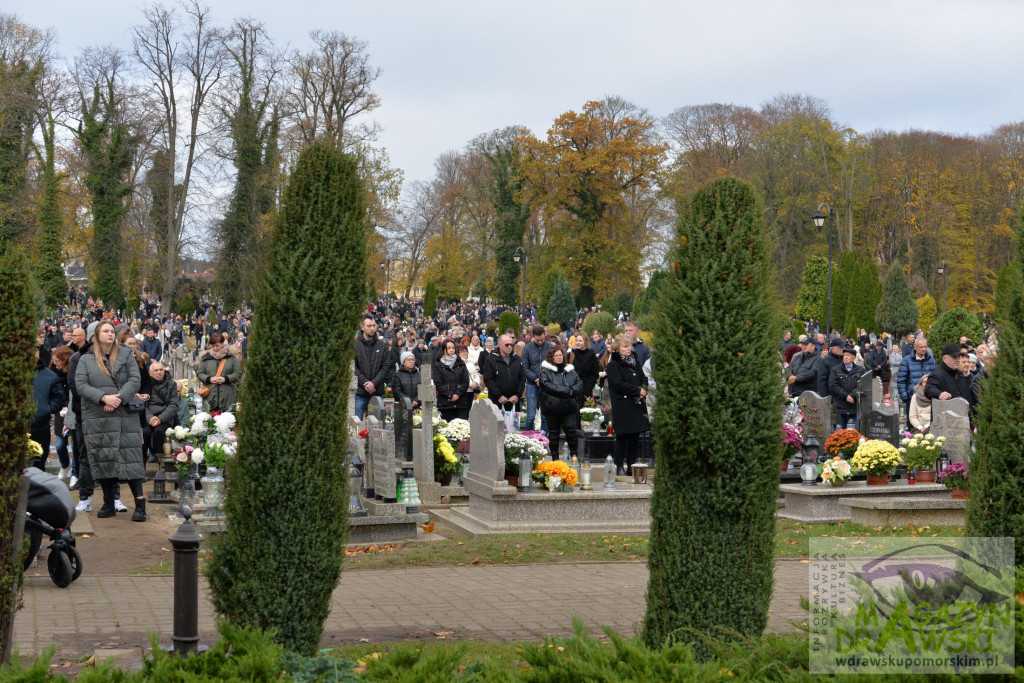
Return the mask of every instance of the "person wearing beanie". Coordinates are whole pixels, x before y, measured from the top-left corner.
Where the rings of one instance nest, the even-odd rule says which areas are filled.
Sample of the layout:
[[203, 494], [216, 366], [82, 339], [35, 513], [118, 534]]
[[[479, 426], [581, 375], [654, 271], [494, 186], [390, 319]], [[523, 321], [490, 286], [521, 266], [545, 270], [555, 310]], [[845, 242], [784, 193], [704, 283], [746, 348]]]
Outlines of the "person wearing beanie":
[[404, 398], [409, 398], [414, 409], [419, 407], [418, 390], [421, 380], [421, 374], [416, 362], [416, 356], [407, 350], [401, 354], [399, 368], [394, 376], [393, 392], [396, 403]]

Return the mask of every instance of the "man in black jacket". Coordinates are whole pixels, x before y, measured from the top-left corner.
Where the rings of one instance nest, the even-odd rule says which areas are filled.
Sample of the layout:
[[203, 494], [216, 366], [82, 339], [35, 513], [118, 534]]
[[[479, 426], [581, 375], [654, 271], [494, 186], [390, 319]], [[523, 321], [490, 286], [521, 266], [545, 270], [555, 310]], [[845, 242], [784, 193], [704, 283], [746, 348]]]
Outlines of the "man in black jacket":
[[856, 392], [857, 384], [864, 372], [863, 368], [855, 364], [857, 352], [853, 346], [848, 346], [842, 349], [842, 361], [831, 370], [829, 382], [829, 392], [832, 398], [833, 405], [839, 418], [839, 429], [856, 428], [857, 397]]
[[822, 398], [830, 395], [829, 384], [831, 371], [836, 367], [842, 364], [842, 351], [844, 344], [840, 338], [833, 338], [829, 344], [829, 352], [820, 362], [819, 367], [817, 385], [817, 392]]
[[366, 314], [362, 319], [361, 330], [357, 335], [355, 347], [355, 367], [357, 378], [357, 384], [354, 405], [354, 413], [356, 417], [363, 418], [370, 400], [374, 396], [384, 396], [385, 380], [389, 372], [390, 350], [386, 342], [377, 336], [377, 324], [372, 315]]
[[789, 376], [787, 380], [790, 396], [796, 398], [806, 391], [815, 391], [817, 387], [819, 369], [822, 359], [817, 350], [816, 343], [812, 337], [801, 336], [801, 353], [794, 356], [789, 368]]
[[932, 373], [925, 388], [926, 397], [933, 400], [946, 400], [957, 397], [967, 400], [973, 409], [974, 403], [974, 394], [971, 390], [971, 379], [960, 372], [960, 360], [964, 352], [958, 343], [951, 343], [942, 348], [942, 362]]
[[512, 336], [505, 334], [499, 338], [496, 352], [480, 355], [480, 372], [490, 400], [504, 410], [520, 411], [521, 398], [525, 390], [526, 378], [520, 357], [513, 352], [515, 340]]

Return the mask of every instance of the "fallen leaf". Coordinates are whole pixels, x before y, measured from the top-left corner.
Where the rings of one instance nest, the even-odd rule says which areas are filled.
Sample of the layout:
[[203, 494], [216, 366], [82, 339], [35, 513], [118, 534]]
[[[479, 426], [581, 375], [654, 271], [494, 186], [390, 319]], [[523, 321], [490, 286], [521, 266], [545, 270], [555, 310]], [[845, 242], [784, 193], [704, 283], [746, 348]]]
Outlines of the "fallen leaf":
[[359, 641], [360, 642], [368, 643], [371, 642], [370, 639], [366, 638], [360, 638]]
[[83, 663], [84, 665], [85, 666], [94, 666], [95, 664], [96, 659], [95, 654], [91, 656]]
[[471, 563], [472, 566], [475, 566], [479, 564], [480, 560], [479, 558], [474, 558]]
[[90, 538], [92, 536], [88, 534], [83, 534], [81, 537], [81, 538], [86, 539]]
[[454, 634], [456, 631], [438, 631], [436, 632], [432, 632], [433, 635], [438, 638], [445, 638]]

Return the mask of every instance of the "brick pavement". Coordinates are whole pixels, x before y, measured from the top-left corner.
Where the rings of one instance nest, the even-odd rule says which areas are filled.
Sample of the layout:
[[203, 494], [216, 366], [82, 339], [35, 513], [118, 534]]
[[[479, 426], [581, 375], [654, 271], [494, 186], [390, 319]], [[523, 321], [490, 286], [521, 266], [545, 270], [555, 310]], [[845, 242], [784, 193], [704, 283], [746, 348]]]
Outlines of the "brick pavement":
[[[603, 624], [625, 635], [633, 635], [643, 614], [648, 569], [644, 563], [571, 563], [544, 565], [501, 565], [344, 571], [325, 628], [324, 643], [350, 643], [365, 638], [373, 642], [414, 638], [435, 638], [434, 632], [453, 631], [448, 637], [491, 641], [540, 640], [546, 635], [571, 635], [571, 615], [579, 615], [596, 635]], [[45, 576], [26, 579], [23, 609], [16, 615], [14, 637], [21, 654], [36, 654], [52, 643], [59, 644], [58, 658], [67, 659], [103, 648], [135, 648], [148, 646], [147, 630], [159, 632], [162, 642], [169, 642], [172, 628], [172, 576], [92, 576], [84, 575], [68, 589], [59, 589]], [[807, 565], [795, 560], [776, 560], [776, 589], [772, 600], [768, 631], [790, 631], [792, 621], [803, 621], [806, 613], [799, 607], [799, 597], [807, 592]], [[200, 630], [204, 643], [211, 643], [216, 633], [205, 581], [201, 579]]]

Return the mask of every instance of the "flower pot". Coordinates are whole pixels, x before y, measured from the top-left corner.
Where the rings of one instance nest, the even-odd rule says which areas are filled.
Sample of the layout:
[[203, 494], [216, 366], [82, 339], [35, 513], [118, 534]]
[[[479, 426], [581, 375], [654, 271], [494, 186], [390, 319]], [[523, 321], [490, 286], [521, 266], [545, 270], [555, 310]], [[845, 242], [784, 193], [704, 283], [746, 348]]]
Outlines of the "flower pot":
[[440, 475], [438, 482], [443, 486], [449, 486], [453, 479], [453, 472], [447, 472]]
[[966, 499], [970, 498], [970, 489], [957, 489], [953, 488], [952, 491], [952, 499]]
[[871, 486], [886, 485], [888, 484], [888, 480], [889, 474], [888, 473], [879, 476], [873, 475], [867, 475], [867, 485]]
[[936, 472], [933, 470], [920, 470], [916, 472], [917, 483], [935, 483], [936, 479]]
[[841, 487], [846, 483], [846, 479], [839, 479], [833, 478], [828, 481], [834, 487]]
[[518, 487], [518, 476], [510, 475], [506, 475], [505, 480], [509, 486], [514, 487]]
[[783, 460], [781, 463], [781, 467], [780, 471], [783, 472], [787, 471], [789, 464], [789, 460], [787, 459], [788, 460]]

